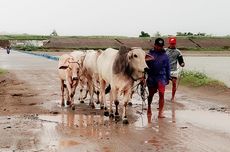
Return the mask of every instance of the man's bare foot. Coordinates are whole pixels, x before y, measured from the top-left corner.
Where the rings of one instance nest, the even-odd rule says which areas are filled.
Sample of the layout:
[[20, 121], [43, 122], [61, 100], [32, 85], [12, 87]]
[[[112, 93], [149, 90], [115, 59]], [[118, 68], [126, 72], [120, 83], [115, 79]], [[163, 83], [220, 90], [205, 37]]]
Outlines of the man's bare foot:
[[175, 102], [175, 98], [171, 98], [171, 102]]
[[160, 114], [159, 113], [158, 118], [164, 118], [166, 117], [162, 114]]

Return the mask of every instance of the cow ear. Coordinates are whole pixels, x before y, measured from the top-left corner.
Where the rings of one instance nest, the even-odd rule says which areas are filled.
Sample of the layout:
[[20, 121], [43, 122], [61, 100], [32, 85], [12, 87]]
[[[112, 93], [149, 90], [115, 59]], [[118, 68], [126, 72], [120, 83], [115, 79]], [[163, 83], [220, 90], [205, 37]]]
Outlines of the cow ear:
[[128, 58], [130, 61], [133, 57], [133, 53], [134, 52], [130, 51], [128, 53]]
[[59, 69], [67, 69], [69, 65], [69, 59], [71, 58], [66, 58], [68, 59], [64, 60], [64, 62], [59, 63]]
[[59, 69], [67, 69], [69, 67], [67, 66], [60, 66]]
[[148, 54], [146, 54], [145, 58], [145, 62], [146, 61], [154, 60], [155, 58], [152, 56]]

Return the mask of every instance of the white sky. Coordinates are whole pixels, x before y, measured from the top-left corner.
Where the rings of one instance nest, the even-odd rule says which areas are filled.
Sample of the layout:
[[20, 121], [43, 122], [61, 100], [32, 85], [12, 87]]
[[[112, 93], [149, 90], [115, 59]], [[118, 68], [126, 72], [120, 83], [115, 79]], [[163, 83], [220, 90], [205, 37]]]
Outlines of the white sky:
[[230, 0], [0, 0], [0, 33], [5, 33], [3, 32], [22, 34], [21, 33], [48, 35], [55, 29], [59, 35], [106, 35], [129, 36], [138, 36], [141, 31], [148, 32], [152, 37], [158, 30], [162, 35], [175, 34], [178, 32], [190, 32], [194, 33], [203, 32], [207, 34], [218, 35], [230, 35]]

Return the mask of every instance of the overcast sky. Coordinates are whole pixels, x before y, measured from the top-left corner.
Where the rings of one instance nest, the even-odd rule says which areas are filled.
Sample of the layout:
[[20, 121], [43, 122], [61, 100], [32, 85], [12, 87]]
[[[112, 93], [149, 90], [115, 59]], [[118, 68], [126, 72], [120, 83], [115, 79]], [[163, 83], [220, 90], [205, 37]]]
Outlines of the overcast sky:
[[138, 36], [142, 30], [148, 33], [152, 36], [158, 31], [163, 35], [173, 34], [174, 36], [178, 32], [190, 32], [194, 33], [203, 32], [209, 34], [222, 36], [223, 35], [230, 35], [230, 0], [0, 0], [0, 20], [0, 33], [15, 33], [19, 34], [23, 33], [34, 34], [48, 35], [55, 29], [59, 35], [105, 35], [128, 36]]

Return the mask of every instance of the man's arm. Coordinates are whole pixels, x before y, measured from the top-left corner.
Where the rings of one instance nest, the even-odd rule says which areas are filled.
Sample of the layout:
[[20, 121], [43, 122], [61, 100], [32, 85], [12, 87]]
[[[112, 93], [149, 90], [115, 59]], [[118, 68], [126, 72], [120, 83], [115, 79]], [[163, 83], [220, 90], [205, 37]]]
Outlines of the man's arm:
[[186, 66], [185, 65], [184, 60], [182, 55], [181, 54], [178, 58], [179, 65], [182, 67]]

